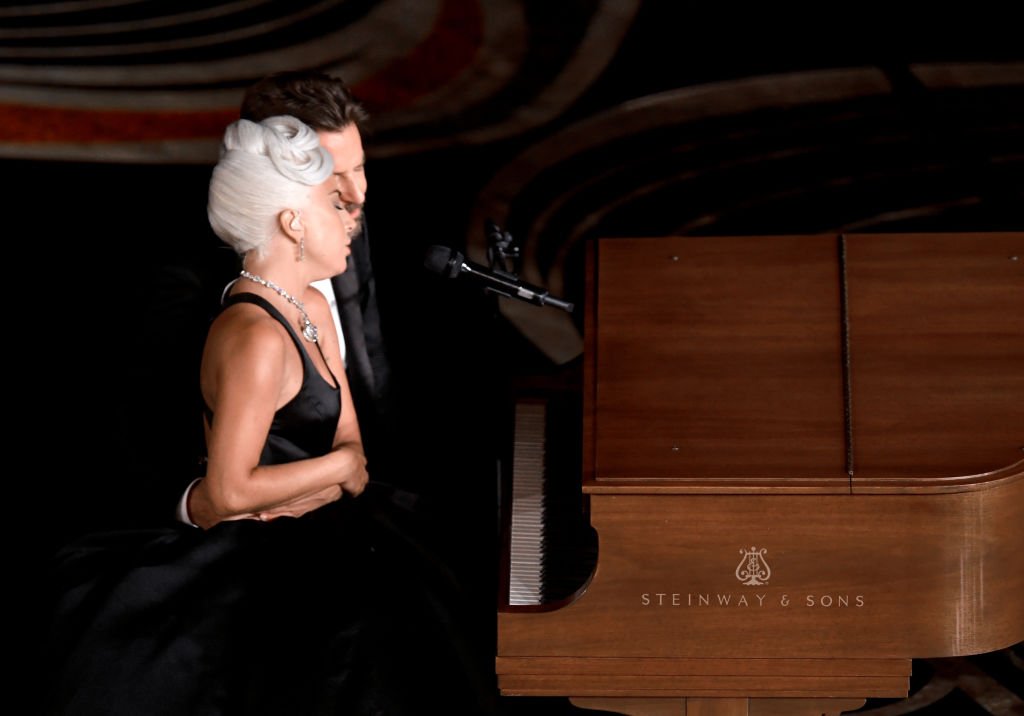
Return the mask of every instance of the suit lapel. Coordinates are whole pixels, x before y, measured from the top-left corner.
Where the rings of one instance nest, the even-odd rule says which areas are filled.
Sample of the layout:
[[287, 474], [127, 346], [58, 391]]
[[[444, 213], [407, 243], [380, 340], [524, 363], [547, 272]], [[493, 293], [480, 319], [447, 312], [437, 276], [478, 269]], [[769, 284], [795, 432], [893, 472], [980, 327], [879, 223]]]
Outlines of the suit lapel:
[[374, 379], [373, 372], [367, 349], [359, 293], [359, 280], [356, 263], [352, 261], [347, 271], [331, 279], [338, 305], [339, 314], [346, 347], [346, 370], [353, 393], [373, 395]]

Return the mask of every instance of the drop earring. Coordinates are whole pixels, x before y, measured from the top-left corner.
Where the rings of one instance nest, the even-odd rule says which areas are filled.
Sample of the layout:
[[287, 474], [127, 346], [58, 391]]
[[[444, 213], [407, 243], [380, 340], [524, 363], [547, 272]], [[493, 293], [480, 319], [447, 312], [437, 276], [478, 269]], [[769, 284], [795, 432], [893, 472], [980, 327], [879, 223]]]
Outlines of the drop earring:
[[[290, 229], [297, 232], [302, 229], [302, 228], [297, 211], [296, 214], [291, 220], [289, 224]], [[304, 234], [300, 237], [300, 241], [298, 247], [298, 254], [297, 261], [300, 262], [304, 261]]]

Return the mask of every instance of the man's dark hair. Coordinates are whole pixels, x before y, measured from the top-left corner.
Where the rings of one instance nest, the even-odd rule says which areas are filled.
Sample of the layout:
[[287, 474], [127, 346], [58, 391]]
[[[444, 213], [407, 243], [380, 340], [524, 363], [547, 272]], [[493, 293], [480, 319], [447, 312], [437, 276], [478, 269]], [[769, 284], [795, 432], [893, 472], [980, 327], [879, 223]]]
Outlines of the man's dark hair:
[[241, 110], [241, 118], [257, 122], [272, 116], [289, 115], [296, 117], [316, 131], [339, 131], [354, 123], [362, 132], [369, 115], [361, 104], [356, 101], [342, 80], [317, 71], [291, 71], [269, 75], [248, 88], [243, 99]]

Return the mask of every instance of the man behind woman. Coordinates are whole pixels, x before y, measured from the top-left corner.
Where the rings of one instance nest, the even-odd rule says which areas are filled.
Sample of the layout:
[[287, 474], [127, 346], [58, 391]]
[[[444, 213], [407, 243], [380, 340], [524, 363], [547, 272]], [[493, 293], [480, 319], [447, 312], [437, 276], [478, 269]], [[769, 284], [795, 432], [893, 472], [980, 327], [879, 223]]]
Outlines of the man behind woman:
[[97, 535], [75, 543], [61, 553], [54, 572], [56, 607], [48, 654], [50, 714], [351, 714], [488, 713], [491, 691], [476, 654], [461, 637], [452, 586], [357, 498], [368, 480], [361, 437], [327, 300], [308, 284], [344, 271], [356, 222], [341, 191], [332, 158], [312, 129], [293, 117], [276, 117], [256, 123], [244, 119], [229, 126], [210, 186], [209, 217], [216, 233], [243, 257], [243, 271], [209, 333], [200, 370], [209, 456], [207, 477], [194, 489], [192, 499], [210, 519], [206, 531], [184, 527]]

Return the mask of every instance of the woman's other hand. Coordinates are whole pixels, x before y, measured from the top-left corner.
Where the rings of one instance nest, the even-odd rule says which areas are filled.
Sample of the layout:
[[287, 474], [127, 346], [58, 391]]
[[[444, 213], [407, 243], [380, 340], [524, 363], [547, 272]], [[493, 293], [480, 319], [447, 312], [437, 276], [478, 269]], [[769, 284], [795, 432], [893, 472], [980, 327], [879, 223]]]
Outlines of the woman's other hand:
[[297, 498], [289, 503], [261, 511], [253, 516], [257, 519], [267, 521], [282, 517], [299, 517], [305, 514], [337, 500], [342, 497], [343, 491], [341, 485], [332, 485], [314, 494]]
[[[363, 492], [368, 482], [368, 473], [366, 467], [366, 460], [363, 454], [360, 446], [358, 450], [348, 449], [346, 451], [354, 462], [344, 470], [340, 486], [346, 493], [357, 496]], [[341, 449], [345, 450], [344, 445]]]

